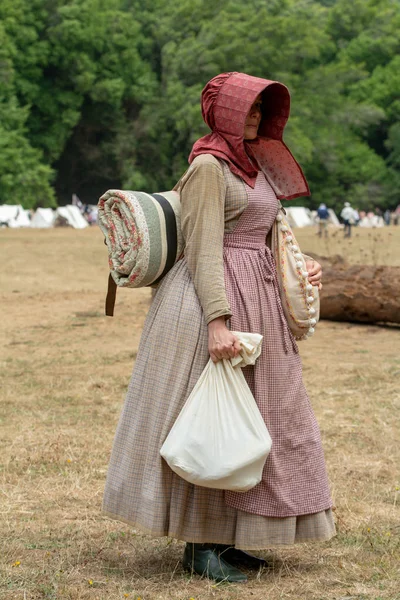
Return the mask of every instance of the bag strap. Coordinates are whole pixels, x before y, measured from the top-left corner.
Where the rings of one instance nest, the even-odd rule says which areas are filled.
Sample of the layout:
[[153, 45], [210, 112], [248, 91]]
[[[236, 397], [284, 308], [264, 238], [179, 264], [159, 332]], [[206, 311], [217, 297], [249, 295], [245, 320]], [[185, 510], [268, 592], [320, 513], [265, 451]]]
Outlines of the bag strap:
[[[108, 286], [105, 304], [105, 315], [112, 317], [114, 314], [114, 309], [116, 297], [116, 291], [117, 287], [114, 281], [110, 271], [108, 278]], [[107, 246], [106, 238], [104, 238], [104, 244]]]
[[105, 304], [105, 312], [106, 316], [112, 317], [114, 314], [114, 309], [116, 297], [117, 286], [110, 272], [109, 272], [107, 294]]

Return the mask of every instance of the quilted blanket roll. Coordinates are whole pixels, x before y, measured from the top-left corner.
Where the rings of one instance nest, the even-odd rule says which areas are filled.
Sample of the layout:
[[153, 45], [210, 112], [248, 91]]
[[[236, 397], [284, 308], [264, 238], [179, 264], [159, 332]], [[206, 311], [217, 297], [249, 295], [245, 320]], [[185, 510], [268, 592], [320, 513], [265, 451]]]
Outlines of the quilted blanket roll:
[[178, 192], [173, 191], [151, 194], [136, 191], [108, 190], [98, 201], [98, 223], [104, 235], [108, 250], [110, 272], [117, 286], [137, 288], [157, 284], [172, 267], [182, 254], [184, 245], [180, 224], [180, 201]]

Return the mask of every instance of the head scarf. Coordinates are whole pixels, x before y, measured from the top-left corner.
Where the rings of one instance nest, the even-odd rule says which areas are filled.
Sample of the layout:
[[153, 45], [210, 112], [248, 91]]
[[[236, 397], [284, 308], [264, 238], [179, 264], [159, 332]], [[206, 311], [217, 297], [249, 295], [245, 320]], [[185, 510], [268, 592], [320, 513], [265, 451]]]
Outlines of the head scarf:
[[[194, 144], [189, 159], [190, 164], [197, 155], [208, 153], [226, 161], [232, 173], [239, 176], [250, 186], [254, 188], [259, 168], [263, 171], [278, 198], [290, 199], [310, 194], [308, 185], [301, 169], [282, 139], [284, 128], [288, 119], [290, 110], [290, 97], [288, 89], [281, 83], [251, 76], [241, 73], [232, 72], [220, 74], [207, 83], [202, 93], [202, 114], [205, 122], [213, 132], [201, 138]], [[252, 141], [244, 141], [245, 122], [252, 105], [259, 94], [261, 94], [263, 115], [258, 132], [258, 137]]]

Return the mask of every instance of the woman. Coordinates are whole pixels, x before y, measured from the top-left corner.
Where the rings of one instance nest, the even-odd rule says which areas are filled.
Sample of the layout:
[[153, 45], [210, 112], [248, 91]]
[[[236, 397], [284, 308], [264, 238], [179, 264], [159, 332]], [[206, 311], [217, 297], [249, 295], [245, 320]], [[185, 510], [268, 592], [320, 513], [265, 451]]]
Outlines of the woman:
[[[218, 581], [246, 581], [246, 576], [236, 566], [258, 567], [266, 562], [247, 553], [242, 549], [262, 549], [272, 545], [328, 539], [334, 534], [330, 497], [319, 431], [302, 380], [301, 364], [297, 346], [284, 317], [278, 291], [275, 266], [266, 238], [278, 211], [278, 198], [292, 198], [310, 193], [303, 173], [281, 138], [289, 113], [289, 92], [282, 84], [238, 73], [224, 73], [211, 80], [202, 92], [202, 115], [213, 132], [196, 142], [189, 157], [190, 167], [179, 183], [182, 208], [182, 229], [186, 242], [184, 259], [179, 261], [162, 281], [147, 316], [136, 362], [114, 444], [104, 498], [104, 511], [111, 517], [125, 521], [154, 536], [171, 536], [187, 542], [183, 561], [184, 567]], [[246, 493], [214, 490], [189, 484], [171, 471], [159, 453], [166, 436], [210, 357], [215, 361], [236, 356], [240, 347], [231, 330], [261, 333], [264, 337], [262, 353], [254, 367], [246, 367], [243, 371], [272, 437], [272, 450], [266, 462], [262, 482]], [[309, 261], [307, 267], [311, 284], [321, 285], [321, 267], [317, 262]]]

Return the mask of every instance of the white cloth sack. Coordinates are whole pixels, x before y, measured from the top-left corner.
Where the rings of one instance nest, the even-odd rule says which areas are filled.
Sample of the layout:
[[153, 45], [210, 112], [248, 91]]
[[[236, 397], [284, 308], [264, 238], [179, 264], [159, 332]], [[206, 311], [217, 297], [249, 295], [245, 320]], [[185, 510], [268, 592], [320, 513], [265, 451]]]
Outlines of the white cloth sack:
[[241, 349], [240, 355], [230, 360], [222, 360], [215, 364], [210, 359], [177, 418], [160, 451], [161, 455], [166, 461], [172, 470], [188, 482], [201, 486], [234, 491], [248, 491], [261, 481], [263, 468], [271, 447], [271, 439], [267, 428], [242, 372], [241, 367], [255, 363], [261, 351], [262, 335], [256, 334], [233, 332], [240, 341]]

